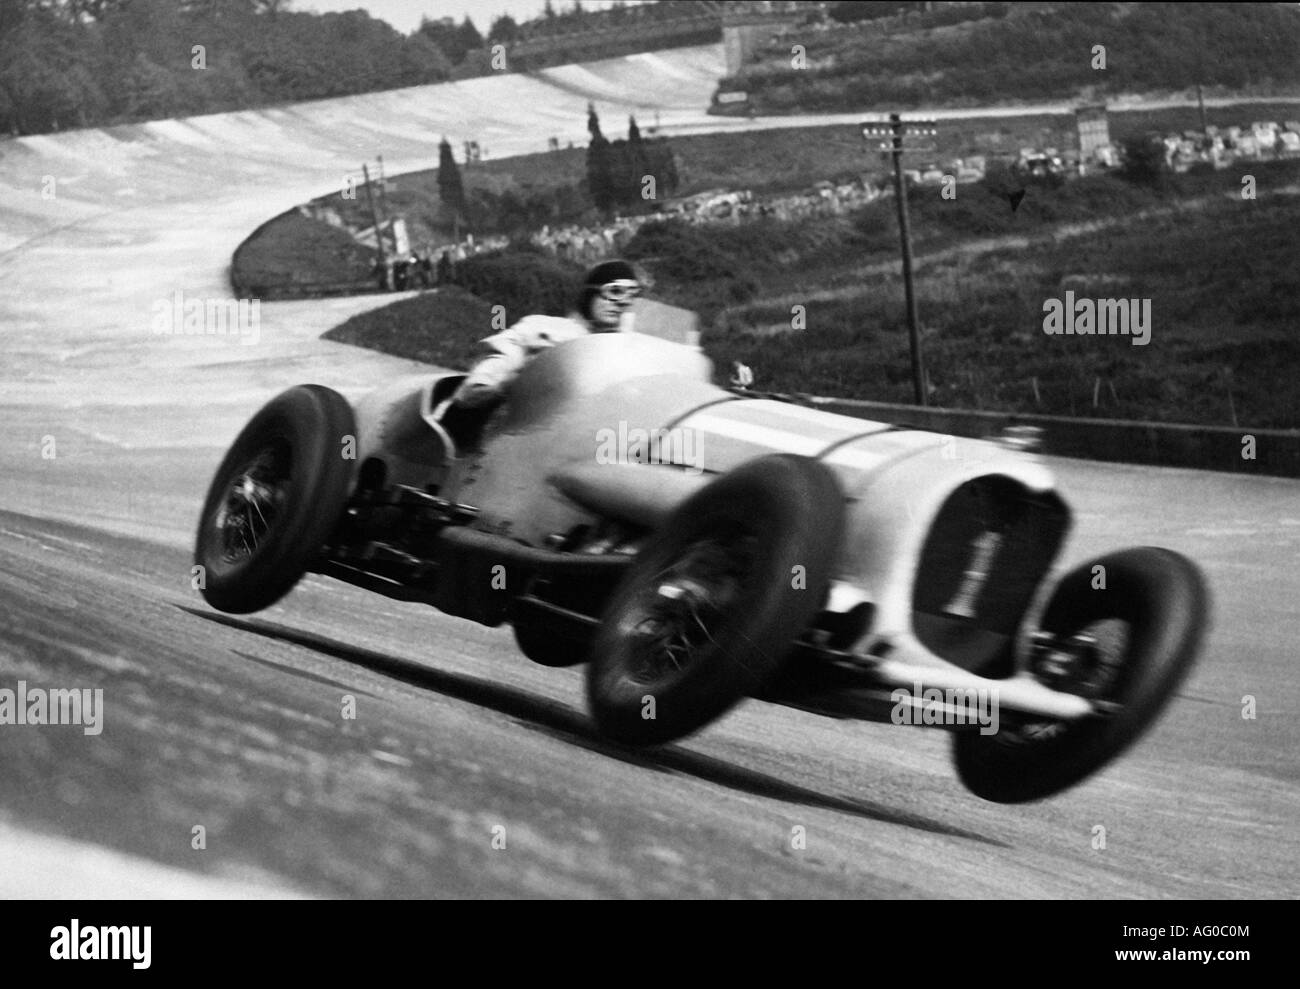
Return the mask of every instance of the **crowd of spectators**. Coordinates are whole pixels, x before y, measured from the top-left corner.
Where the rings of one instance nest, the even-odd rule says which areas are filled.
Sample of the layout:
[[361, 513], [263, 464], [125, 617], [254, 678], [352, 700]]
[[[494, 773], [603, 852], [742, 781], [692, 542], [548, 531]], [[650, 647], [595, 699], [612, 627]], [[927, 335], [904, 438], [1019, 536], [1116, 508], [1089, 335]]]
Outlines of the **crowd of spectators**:
[[426, 244], [423, 251], [411, 250], [405, 253], [386, 258], [384, 262], [376, 262], [370, 273], [380, 291], [392, 291], [423, 290], [454, 282], [455, 265], [469, 258], [507, 247], [508, 239], [504, 237], [492, 237], [476, 238], [471, 234], [461, 241], [438, 245]]
[[1282, 124], [1266, 121], [1253, 123], [1248, 127], [1233, 126], [1224, 128], [1208, 125], [1204, 131], [1189, 130], [1179, 134], [1166, 134], [1162, 138], [1167, 166], [1175, 172], [1185, 172], [1198, 163], [1207, 163], [1216, 168], [1225, 168], [1234, 160], [1265, 160], [1300, 157], [1300, 121], [1288, 121]]
[[587, 265], [596, 263], [601, 259], [621, 254], [623, 248], [648, 218], [644, 216], [620, 216], [607, 223], [588, 227], [571, 224], [553, 226], [545, 225], [530, 237], [530, 242], [557, 258]]
[[874, 200], [884, 192], [884, 187], [870, 180], [862, 179], [839, 184], [823, 181], [805, 191], [785, 194], [755, 194], [749, 190], [714, 190], [667, 202], [651, 213], [617, 217], [603, 224], [588, 226], [569, 224], [543, 227], [530, 237], [531, 243], [559, 258], [586, 265], [621, 252], [644, 224], [674, 219], [693, 225], [724, 224], [737, 225], [764, 217], [785, 221], [819, 215], [841, 215]]
[[[1148, 140], [1157, 141], [1163, 148], [1163, 167], [1170, 171], [1181, 174], [1197, 166], [1219, 169], [1227, 168], [1235, 161], [1262, 161], [1300, 157], [1300, 121], [1253, 122], [1249, 127], [1207, 125], [1204, 130], [1196, 129], [1150, 136]], [[1125, 148], [1110, 142], [1095, 149], [1086, 158], [1073, 151], [1059, 152], [1055, 149], [1022, 148], [1011, 166], [1012, 172], [1027, 180], [1044, 179], [1060, 182], [1097, 171], [1119, 168], [1125, 164]]]

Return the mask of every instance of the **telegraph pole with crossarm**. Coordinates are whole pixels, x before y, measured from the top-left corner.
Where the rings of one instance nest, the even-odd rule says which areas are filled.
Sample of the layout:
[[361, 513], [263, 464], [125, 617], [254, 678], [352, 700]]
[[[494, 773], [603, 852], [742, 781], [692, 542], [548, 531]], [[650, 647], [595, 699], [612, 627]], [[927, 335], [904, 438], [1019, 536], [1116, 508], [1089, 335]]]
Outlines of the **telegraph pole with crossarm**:
[[915, 403], [922, 406], [928, 405], [928, 400], [919, 326], [919, 320], [913, 283], [911, 238], [907, 204], [906, 181], [902, 168], [901, 156], [906, 152], [935, 151], [935, 144], [903, 148], [904, 136], [933, 136], [937, 134], [936, 122], [932, 120], [915, 120], [903, 121], [898, 113], [892, 113], [887, 124], [866, 123], [861, 130], [866, 138], [889, 138], [880, 145], [880, 150], [892, 156], [902, 252], [902, 263], [909, 330]]

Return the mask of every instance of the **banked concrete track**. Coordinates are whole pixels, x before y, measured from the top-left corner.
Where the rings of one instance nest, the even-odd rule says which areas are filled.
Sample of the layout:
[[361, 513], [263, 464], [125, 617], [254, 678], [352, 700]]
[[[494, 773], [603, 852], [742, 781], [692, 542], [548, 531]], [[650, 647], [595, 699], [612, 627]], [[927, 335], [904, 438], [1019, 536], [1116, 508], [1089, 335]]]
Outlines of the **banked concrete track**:
[[[0, 142], [0, 685], [104, 688], [104, 729], [0, 725], [0, 895], [757, 896], [1286, 896], [1298, 892], [1296, 601], [1299, 597], [1300, 485], [1292, 481], [1054, 461], [1080, 515], [1068, 561], [1133, 542], [1169, 545], [1202, 562], [1216, 591], [1215, 630], [1203, 662], [1157, 729], [1127, 759], [1072, 792], [1042, 805], [1005, 809], [964, 793], [949, 768], [945, 737], [922, 730], [835, 722], [752, 702], [699, 736], [656, 754], [632, 754], [600, 742], [585, 720], [580, 672], [537, 669], [517, 654], [507, 630], [488, 630], [313, 578], [268, 612], [236, 620], [213, 614], [189, 587], [189, 545], [201, 497], [216, 462], [242, 423], [267, 398], [288, 385], [313, 380], [355, 394], [416, 366], [317, 338], [326, 328], [382, 299], [263, 304], [259, 341], [152, 334], [153, 303], [173, 296], [224, 297], [229, 253], [264, 218], [338, 185], [363, 160], [382, 153], [391, 171], [430, 165], [440, 136], [479, 139], [495, 156], [543, 148], [548, 137], [579, 140], [588, 98], [605, 114], [658, 109], [667, 132], [726, 126], [702, 114], [721, 66], [716, 47], [262, 111]], [[340, 718], [343, 695], [357, 699], [357, 718]], [[1242, 696], [1254, 696], [1258, 718], [1242, 719]], [[807, 848], [792, 848], [793, 827], [806, 828]], [[1106, 827], [1106, 848], [1093, 848], [1094, 826]], [[506, 848], [491, 847], [496, 826], [506, 828]], [[54, 176], [54, 199], [41, 198], [44, 177]], [[204, 827], [206, 848], [193, 848], [194, 827]]]

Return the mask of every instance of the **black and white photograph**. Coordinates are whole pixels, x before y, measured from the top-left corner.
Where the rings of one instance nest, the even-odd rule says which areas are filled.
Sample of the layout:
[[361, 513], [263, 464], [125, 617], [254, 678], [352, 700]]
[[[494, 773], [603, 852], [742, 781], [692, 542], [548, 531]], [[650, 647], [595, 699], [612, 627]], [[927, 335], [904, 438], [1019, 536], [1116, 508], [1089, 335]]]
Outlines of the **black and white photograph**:
[[[0, 900], [67, 902], [34, 956], [149, 969], [160, 931], [112, 926], [111, 901], [707, 900], [1107, 901], [1086, 939], [1096, 960], [1250, 965], [1249, 902], [1300, 898], [1300, 4], [748, 1], [696, 0], [0, 0]], [[1191, 923], [1141, 904], [1218, 901]]]

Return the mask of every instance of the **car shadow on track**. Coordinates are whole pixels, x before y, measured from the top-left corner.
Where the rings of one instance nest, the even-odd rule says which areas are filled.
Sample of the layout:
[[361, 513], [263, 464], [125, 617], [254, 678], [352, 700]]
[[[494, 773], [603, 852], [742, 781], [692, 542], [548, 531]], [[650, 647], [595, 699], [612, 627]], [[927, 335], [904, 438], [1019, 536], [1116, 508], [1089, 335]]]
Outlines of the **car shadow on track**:
[[[835, 811], [927, 832], [963, 838], [1000, 847], [1011, 847], [987, 836], [864, 800], [823, 793], [675, 745], [638, 750], [610, 741], [598, 734], [588, 717], [567, 705], [492, 681], [430, 668], [419, 663], [347, 644], [321, 635], [262, 620], [250, 620], [176, 604], [179, 609], [204, 620], [307, 648], [366, 668], [420, 688], [480, 706], [519, 719], [525, 726], [614, 759], [647, 769], [678, 772], [759, 797]], [[282, 669], [292, 675], [307, 675], [288, 667]]]

